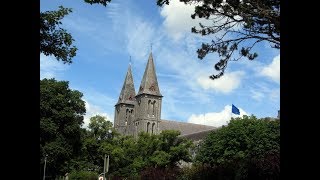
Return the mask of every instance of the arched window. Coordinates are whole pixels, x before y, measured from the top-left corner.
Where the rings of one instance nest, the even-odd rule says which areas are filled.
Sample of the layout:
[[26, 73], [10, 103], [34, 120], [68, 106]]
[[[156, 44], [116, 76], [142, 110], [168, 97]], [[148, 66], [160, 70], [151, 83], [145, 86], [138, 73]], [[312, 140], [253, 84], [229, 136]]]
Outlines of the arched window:
[[156, 106], [156, 101], [153, 101], [153, 114], [152, 112], [153, 116], [155, 116]]
[[152, 134], [154, 134], [155, 130], [155, 123], [153, 123], [152, 126]]
[[151, 108], [150, 109], [151, 104], [151, 100], [149, 100], [148, 102], [147, 113], [148, 111], [148, 116], [149, 116]]
[[127, 124], [129, 110], [130, 109], [126, 109], [126, 122]]
[[147, 126], [147, 134], [149, 131], [150, 121], [149, 123], [148, 121]]

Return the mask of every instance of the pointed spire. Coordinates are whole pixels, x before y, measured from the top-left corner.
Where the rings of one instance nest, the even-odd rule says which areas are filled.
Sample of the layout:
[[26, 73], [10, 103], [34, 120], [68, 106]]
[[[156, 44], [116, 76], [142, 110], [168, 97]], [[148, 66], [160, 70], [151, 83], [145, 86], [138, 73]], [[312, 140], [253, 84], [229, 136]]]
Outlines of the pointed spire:
[[137, 95], [144, 94], [149, 94], [153, 95], [162, 96], [160, 92], [157, 80], [157, 78], [154, 64], [153, 60], [152, 53], [152, 51], [149, 56], [147, 64], [140, 87], [139, 86], [139, 91]]
[[136, 96], [134, 85], [131, 69], [131, 64], [129, 64], [128, 70], [126, 75], [124, 83], [119, 97], [117, 104], [123, 103], [128, 104], [134, 104], [135, 98], [135, 94]]

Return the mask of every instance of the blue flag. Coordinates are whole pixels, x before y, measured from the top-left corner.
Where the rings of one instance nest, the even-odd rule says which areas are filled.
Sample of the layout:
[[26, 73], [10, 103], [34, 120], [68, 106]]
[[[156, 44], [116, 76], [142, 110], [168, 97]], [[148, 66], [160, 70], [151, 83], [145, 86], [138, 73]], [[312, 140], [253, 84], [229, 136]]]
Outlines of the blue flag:
[[232, 113], [239, 115], [240, 115], [240, 112], [238, 108], [232, 104]]

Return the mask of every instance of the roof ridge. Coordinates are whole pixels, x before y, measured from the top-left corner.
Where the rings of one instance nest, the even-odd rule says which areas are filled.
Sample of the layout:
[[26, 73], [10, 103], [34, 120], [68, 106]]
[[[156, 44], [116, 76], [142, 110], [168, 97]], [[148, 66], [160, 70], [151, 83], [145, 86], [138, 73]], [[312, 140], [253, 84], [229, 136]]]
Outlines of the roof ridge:
[[183, 136], [181, 137], [195, 134], [208, 131], [216, 130], [218, 128], [216, 128], [212, 129], [204, 130], [200, 131], [191, 133], [182, 135], [179, 136]]
[[163, 121], [168, 121], [180, 123], [184, 123], [196, 125], [210, 127], [218, 128], [217, 127], [208, 125], [199, 124], [186, 122], [171, 120], [160, 119], [162, 120], [160, 121], [165, 120]]

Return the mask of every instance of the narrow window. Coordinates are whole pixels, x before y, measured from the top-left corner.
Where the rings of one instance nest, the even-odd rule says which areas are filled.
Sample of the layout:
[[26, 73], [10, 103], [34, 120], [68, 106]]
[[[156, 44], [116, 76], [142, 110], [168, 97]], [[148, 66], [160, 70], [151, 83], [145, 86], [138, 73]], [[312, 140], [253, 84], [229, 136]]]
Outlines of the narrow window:
[[154, 127], [155, 129], [155, 123], [153, 123], [152, 126], [152, 134], [154, 134], [154, 129], [155, 131]]
[[155, 108], [156, 104], [156, 101], [154, 101], [153, 104], [153, 116], [155, 116], [156, 106]]
[[150, 121], [149, 123], [148, 121], [147, 126], [147, 134], [149, 131]]

